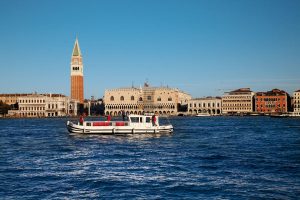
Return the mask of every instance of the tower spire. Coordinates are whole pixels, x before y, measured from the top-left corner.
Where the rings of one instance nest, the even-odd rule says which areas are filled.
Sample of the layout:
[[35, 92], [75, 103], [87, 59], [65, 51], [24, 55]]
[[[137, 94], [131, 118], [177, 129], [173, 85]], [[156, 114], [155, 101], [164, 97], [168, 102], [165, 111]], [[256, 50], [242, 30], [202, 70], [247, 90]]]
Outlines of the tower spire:
[[76, 34], [76, 38], [73, 50], [72, 56], [81, 56], [81, 52], [80, 49], [77, 35]]
[[76, 38], [72, 54], [71, 61], [71, 98], [74, 99], [78, 100], [81, 103], [83, 103], [84, 99], [84, 91], [83, 70], [82, 55], [80, 49], [78, 39], [76, 35]]

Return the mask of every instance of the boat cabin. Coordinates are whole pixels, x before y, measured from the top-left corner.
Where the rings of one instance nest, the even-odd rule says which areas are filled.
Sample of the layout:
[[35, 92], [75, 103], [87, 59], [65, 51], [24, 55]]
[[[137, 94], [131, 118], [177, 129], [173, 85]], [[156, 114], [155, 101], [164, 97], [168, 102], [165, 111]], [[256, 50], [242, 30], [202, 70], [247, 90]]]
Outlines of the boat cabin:
[[[140, 128], [142, 127], [149, 128], [154, 126], [158, 126], [159, 124], [158, 116], [140, 115], [129, 115], [128, 117], [128, 121], [86, 121], [82, 124], [85, 126], [128, 126], [136, 128]], [[156, 117], [155, 118], [155, 119], [152, 118]]]
[[[144, 115], [146, 116], [138, 115], [129, 115], [128, 117], [130, 126], [137, 127], [148, 127], [146, 128], [150, 127], [157, 126], [159, 125], [158, 116], [150, 116]], [[153, 117], [155, 117], [155, 119], [153, 122]]]

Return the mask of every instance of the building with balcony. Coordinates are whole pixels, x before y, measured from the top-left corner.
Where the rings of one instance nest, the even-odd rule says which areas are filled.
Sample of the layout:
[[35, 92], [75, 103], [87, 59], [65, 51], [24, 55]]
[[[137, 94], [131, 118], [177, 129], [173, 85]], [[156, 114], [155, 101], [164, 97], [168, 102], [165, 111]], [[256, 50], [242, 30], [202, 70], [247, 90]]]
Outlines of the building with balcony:
[[250, 88], [241, 88], [230, 92], [226, 92], [222, 97], [222, 113], [225, 114], [245, 114], [250, 113], [254, 111], [254, 97], [255, 93], [250, 90]]

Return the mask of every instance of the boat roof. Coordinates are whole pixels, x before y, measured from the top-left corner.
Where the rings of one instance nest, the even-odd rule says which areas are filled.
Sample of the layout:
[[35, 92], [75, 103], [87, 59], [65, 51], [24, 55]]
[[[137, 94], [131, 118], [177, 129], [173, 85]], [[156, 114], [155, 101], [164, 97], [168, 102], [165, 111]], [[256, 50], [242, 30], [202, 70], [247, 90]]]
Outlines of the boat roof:
[[[155, 114], [149, 114], [141, 115], [135, 114], [131, 114], [127, 116], [130, 117], [148, 117], [146, 116], [150, 117], [154, 115]], [[157, 114], [156, 117], [158, 117]]]

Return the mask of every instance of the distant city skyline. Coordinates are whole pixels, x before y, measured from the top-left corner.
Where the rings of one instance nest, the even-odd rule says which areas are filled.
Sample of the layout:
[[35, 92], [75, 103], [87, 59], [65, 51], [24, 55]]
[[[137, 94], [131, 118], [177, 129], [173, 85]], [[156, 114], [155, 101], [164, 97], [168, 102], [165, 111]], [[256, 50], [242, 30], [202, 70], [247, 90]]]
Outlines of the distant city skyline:
[[180, 89], [190, 94], [194, 97], [213, 96], [221, 96], [224, 92], [247, 87], [256, 92], [267, 91], [277, 88], [286, 91], [291, 95], [300, 88], [300, 1], [296, 0], [285, 1], [281, 0], [227, 1], [216, 0], [206, 1], [198, 0], [178, 1], [174, 0], [156, 1], [113, 1], [41, 1], [33, 0], [21, 1], [0, 1], [0, 22], [2, 26], [0, 33], [0, 67], [1, 71], [0, 88], [0, 93], [60, 93], [70, 96], [70, 66], [73, 47], [77, 34], [82, 54], [84, 69], [84, 89], [85, 99], [94, 96], [100, 99], [104, 94], [105, 89], [134, 86], [138, 87], [146, 81], [152, 86], [158, 86], [162, 85]]

